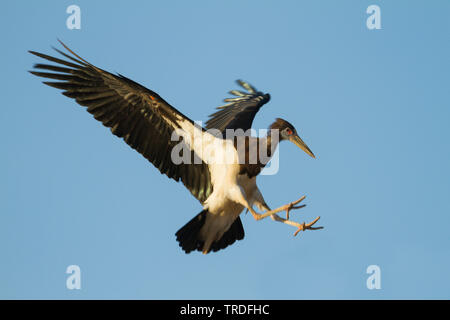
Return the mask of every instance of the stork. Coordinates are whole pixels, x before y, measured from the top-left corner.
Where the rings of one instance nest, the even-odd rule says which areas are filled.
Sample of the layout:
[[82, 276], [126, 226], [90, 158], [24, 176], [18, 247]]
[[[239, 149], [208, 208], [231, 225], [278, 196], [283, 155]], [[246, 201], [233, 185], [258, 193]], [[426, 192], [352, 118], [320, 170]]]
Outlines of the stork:
[[[63, 90], [64, 95], [74, 99], [115, 135], [119, 137], [148, 160], [162, 173], [175, 180], [181, 182], [202, 205], [202, 211], [175, 233], [181, 248], [187, 253], [197, 250], [205, 254], [223, 249], [244, 237], [244, 230], [239, 216], [246, 208], [257, 221], [269, 217], [273, 220], [296, 227], [295, 236], [300, 231], [322, 229], [313, 225], [321, 218], [319, 217], [309, 223], [300, 223], [290, 220], [289, 211], [305, 207], [299, 204], [306, 196], [273, 210], [269, 208], [256, 184], [256, 178], [269, 161], [280, 141], [291, 141], [314, 159], [315, 156], [298, 134], [294, 126], [285, 120], [278, 118], [270, 125], [268, 134], [263, 137], [254, 137], [248, 134], [255, 116], [259, 109], [270, 100], [270, 95], [262, 93], [247, 83], [240, 80], [236, 81], [245, 91], [230, 90], [235, 97], [224, 100], [229, 103], [219, 108], [217, 112], [211, 115], [204, 129], [173, 107], [156, 93], [120, 74], [113, 74], [97, 67], [83, 59], [58, 40], [67, 51], [55, 50], [67, 60], [32, 51], [30, 53], [53, 63], [49, 64], [38, 63], [34, 65], [33, 75], [58, 81], [43, 81], [46, 85]], [[197, 161], [173, 161], [176, 148], [180, 147]], [[221, 133], [240, 129], [246, 133], [231, 138], [212, 133], [212, 128]], [[238, 152], [238, 137], [244, 137], [244, 152]], [[264, 159], [259, 156], [260, 146], [267, 149], [268, 158]], [[219, 160], [219, 155], [226, 154], [231, 161], [225, 162]], [[255, 151], [258, 155], [255, 162], [249, 161]], [[286, 211], [286, 218], [281, 217], [278, 212]], [[214, 152], [203, 152], [212, 148]]]

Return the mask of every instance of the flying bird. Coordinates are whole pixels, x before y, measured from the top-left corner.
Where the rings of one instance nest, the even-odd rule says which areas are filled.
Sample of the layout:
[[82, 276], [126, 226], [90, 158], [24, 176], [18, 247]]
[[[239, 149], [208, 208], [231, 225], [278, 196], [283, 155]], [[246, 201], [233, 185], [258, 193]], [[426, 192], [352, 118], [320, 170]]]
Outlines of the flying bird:
[[[97, 67], [83, 59], [59, 41], [67, 52], [53, 48], [66, 59], [59, 58], [33, 51], [28, 52], [52, 63], [39, 63], [34, 65], [33, 75], [53, 80], [42, 83], [61, 90], [64, 95], [75, 100], [115, 135], [119, 137], [153, 164], [160, 172], [177, 181], [181, 181], [190, 192], [202, 205], [202, 211], [174, 234], [181, 248], [187, 253], [198, 250], [205, 254], [223, 249], [245, 237], [240, 215], [246, 208], [256, 220], [267, 218], [297, 227], [295, 235], [300, 231], [321, 229], [323, 227], [313, 227], [320, 217], [307, 224], [290, 220], [289, 214], [290, 210], [302, 208], [299, 204], [305, 196], [273, 210], [269, 208], [256, 184], [256, 178], [269, 161], [280, 141], [291, 141], [314, 159], [314, 154], [299, 136], [297, 130], [288, 121], [278, 118], [271, 124], [267, 136], [254, 138], [249, 132], [254, 118], [259, 109], [270, 100], [270, 95], [259, 91], [244, 81], [236, 81], [244, 89], [229, 91], [234, 97], [225, 99], [226, 105], [218, 107], [218, 111], [212, 114], [203, 128], [173, 107], [156, 93], [120, 74], [113, 74]], [[286, 219], [276, 213], [286, 211]], [[225, 134], [229, 132], [239, 133], [230, 137]]]

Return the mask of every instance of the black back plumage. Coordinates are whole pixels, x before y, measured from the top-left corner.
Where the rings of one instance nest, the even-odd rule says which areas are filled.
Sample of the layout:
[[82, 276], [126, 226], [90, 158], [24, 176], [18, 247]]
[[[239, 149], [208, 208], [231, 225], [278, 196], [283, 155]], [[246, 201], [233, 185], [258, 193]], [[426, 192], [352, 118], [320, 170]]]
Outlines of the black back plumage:
[[[52, 87], [64, 90], [63, 94], [76, 100], [78, 104], [87, 107], [87, 111], [105, 126], [110, 128], [113, 134], [122, 138], [129, 145], [140, 153], [164, 174], [177, 181], [181, 181], [200, 202], [204, 202], [212, 191], [212, 187], [209, 169], [204, 162], [197, 164], [183, 164], [175, 165], [171, 159], [171, 150], [179, 141], [171, 141], [171, 136], [176, 127], [176, 118], [181, 117], [188, 121], [193, 122], [171, 106], [156, 93], [121, 75], [115, 75], [96, 67], [75, 54], [61, 42], [71, 55], [55, 49], [59, 53], [72, 61], [64, 60], [33, 51], [29, 52], [58, 65], [40, 64], [33, 65], [35, 69], [44, 71], [30, 71], [33, 75], [61, 81], [43, 82]], [[195, 156], [193, 150], [191, 156]]]

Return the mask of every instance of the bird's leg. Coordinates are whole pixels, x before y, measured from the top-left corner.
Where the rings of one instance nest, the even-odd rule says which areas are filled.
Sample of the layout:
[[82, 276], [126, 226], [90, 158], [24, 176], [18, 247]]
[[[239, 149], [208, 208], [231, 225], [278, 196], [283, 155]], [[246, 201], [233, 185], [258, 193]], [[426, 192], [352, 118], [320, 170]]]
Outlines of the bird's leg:
[[295, 205], [302, 201], [307, 197], [303, 196], [301, 198], [288, 204], [282, 206], [276, 209], [267, 211], [262, 214], [260, 213], [256, 213], [254, 209], [250, 206], [248, 209], [252, 214], [255, 220], [260, 220], [273, 215], [277, 213], [282, 211], [286, 211], [286, 217], [288, 218], [283, 220], [289, 221], [289, 211], [293, 209], [299, 209], [305, 206], [306, 205], [301, 205], [297, 206]]
[[245, 207], [250, 211], [253, 216], [257, 221], [265, 218], [269, 216], [276, 221], [282, 222], [286, 224], [299, 228], [294, 234], [295, 237], [300, 231], [309, 230], [315, 230], [324, 228], [322, 227], [312, 227], [321, 217], [317, 217], [315, 220], [308, 224], [304, 223], [301, 224], [290, 220], [282, 218], [275, 213], [277, 213], [285, 210], [287, 214], [287, 218], [289, 218], [289, 211], [293, 209], [298, 209], [304, 207], [304, 205], [295, 206], [307, 197], [303, 196], [297, 200], [273, 210], [270, 209], [265, 202], [260, 193], [258, 198], [255, 203], [260, 209], [264, 209], [268, 211], [261, 214], [256, 212], [253, 208], [251, 204], [249, 204], [244, 196], [244, 191], [240, 188], [241, 189], [236, 189], [235, 195], [237, 195], [237, 200]]

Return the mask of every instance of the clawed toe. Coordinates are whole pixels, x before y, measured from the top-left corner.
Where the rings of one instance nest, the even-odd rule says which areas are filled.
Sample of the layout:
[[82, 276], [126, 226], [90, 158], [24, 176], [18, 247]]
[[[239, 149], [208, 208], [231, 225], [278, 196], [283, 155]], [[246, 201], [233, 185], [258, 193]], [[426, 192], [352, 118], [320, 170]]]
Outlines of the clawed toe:
[[298, 229], [295, 231], [294, 236], [296, 236], [300, 231], [311, 230], [316, 230], [323, 229], [323, 227], [312, 227], [320, 218], [320, 216], [311, 222], [307, 224], [304, 221], [303, 223], [298, 225]]
[[302, 196], [301, 198], [297, 200], [286, 205], [286, 210], [285, 208], [286, 214], [286, 220], [289, 220], [290, 214], [289, 216], [290, 210], [292, 210], [299, 209], [304, 207], [307, 205], [305, 204], [297, 206], [295, 205], [297, 204], [304, 200], [306, 197], [307, 196]]

